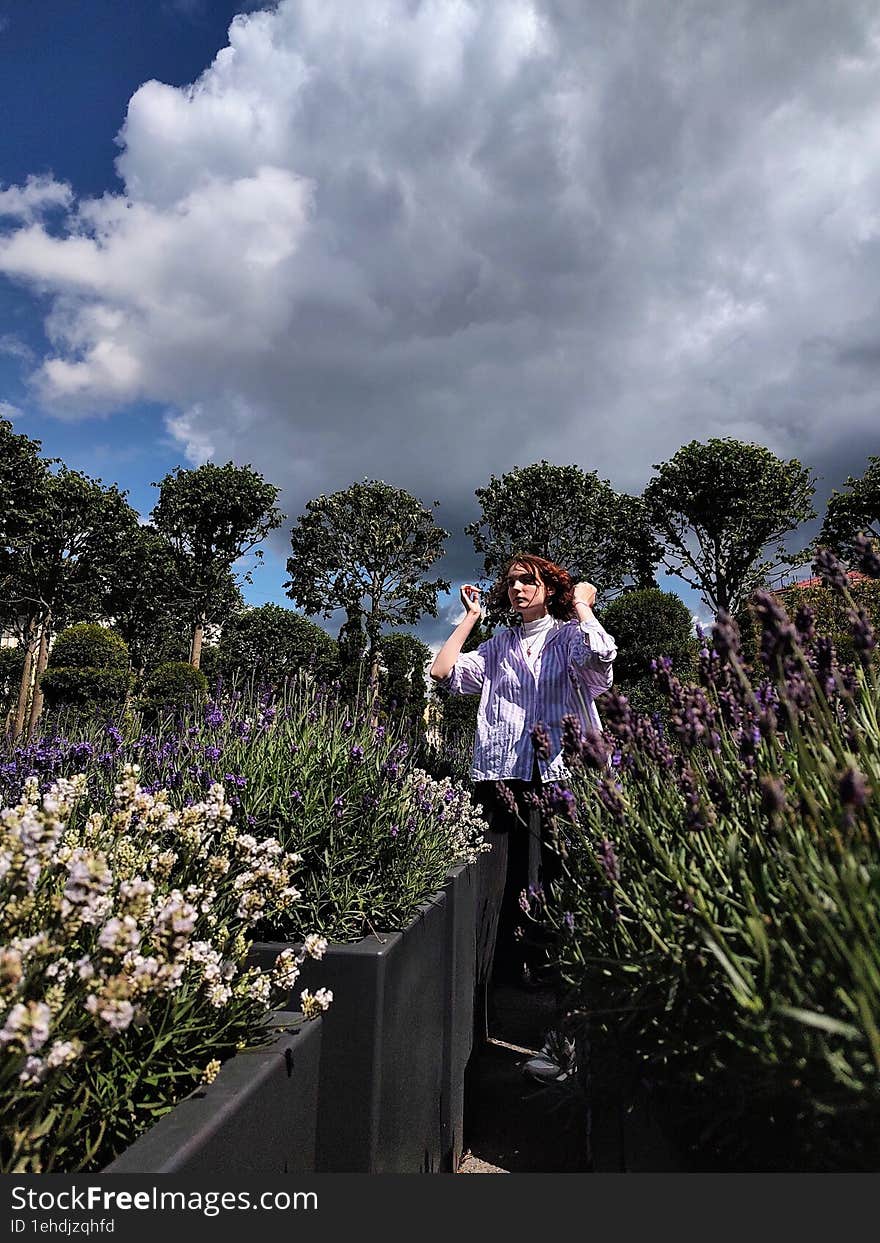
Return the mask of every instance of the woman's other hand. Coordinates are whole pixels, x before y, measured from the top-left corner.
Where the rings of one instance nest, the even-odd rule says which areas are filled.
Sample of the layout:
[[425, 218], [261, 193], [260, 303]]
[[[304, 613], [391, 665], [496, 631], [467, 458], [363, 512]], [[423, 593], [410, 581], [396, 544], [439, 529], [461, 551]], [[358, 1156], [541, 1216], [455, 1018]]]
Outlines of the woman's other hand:
[[574, 600], [575, 604], [582, 603], [591, 608], [595, 601], [597, 593], [597, 589], [593, 584], [584, 581], [576, 584], [574, 588]]
[[470, 616], [480, 617], [481, 613], [480, 598], [480, 592], [473, 584], [464, 584], [460, 590], [460, 597], [467, 614]]

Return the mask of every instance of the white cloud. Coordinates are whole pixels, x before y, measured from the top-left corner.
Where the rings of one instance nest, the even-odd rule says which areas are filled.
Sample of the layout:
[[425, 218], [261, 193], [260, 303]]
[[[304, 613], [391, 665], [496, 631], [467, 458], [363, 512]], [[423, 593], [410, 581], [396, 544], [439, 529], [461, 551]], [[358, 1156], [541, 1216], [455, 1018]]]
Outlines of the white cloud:
[[68, 184], [59, 182], [47, 175], [33, 176], [27, 178], [24, 186], [12, 186], [0, 190], [0, 217], [12, 217], [26, 221], [30, 221], [46, 210], [53, 208], [68, 208], [73, 200], [73, 192]]
[[12, 403], [4, 400], [0, 400], [0, 419], [4, 419], [11, 422], [17, 418], [21, 417], [22, 413], [21, 409]]
[[25, 362], [33, 362], [34, 354], [32, 350], [27, 344], [14, 334], [6, 333], [0, 335], [0, 354], [19, 359]]
[[[120, 136], [122, 193], [72, 205], [69, 188], [44, 177], [0, 192], [21, 223], [0, 234], [0, 272], [52, 295], [47, 328], [53, 348], [34, 373], [43, 399], [61, 414], [110, 410], [143, 397], [168, 407], [167, 427], [190, 463], [214, 456], [251, 462], [285, 488], [284, 505], [293, 516], [307, 498], [371, 474], [445, 503], [439, 520], [458, 530], [473, 514], [473, 490], [494, 473], [545, 457], [597, 469], [621, 487], [637, 489], [683, 441], [726, 433], [757, 440], [828, 471], [830, 485], [863, 460], [876, 415], [880, 206], [880, 45], [872, 5], [802, 1], [584, 6], [577, 0], [371, 0], [282, 0], [276, 7], [238, 17], [214, 63], [188, 88], [147, 81], [131, 98]], [[65, 232], [38, 223], [38, 211], [68, 207]], [[473, 577], [473, 557], [460, 554], [458, 578]]]

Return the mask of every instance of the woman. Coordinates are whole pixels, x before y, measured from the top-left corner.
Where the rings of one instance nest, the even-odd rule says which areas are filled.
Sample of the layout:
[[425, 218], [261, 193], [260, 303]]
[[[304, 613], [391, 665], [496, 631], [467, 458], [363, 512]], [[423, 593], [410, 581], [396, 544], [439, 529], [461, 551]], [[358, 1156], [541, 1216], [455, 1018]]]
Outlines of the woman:
[[544, 783], [566, 777], [562, 748], [563, 717], [573, 715], [584, 729], [602, 729], [594, 700], [611, 687], [616, 645], [592, 612], [597, 589], [588, 582], [575, 583], [565, 570], [541, 556], [521, 555], [511, 560], [489, 594], [490, 612], [512, 610], [523, 623], [500, 630], [473, 652], [462, 653], [463, 645], [481, 615], [480, 594], [473, 584], [464, 584], [460, 593], [466, 613], [434, 660], [429, 675], [451, 694], [480, 694], [471, 776], [489, 821], [492, 865], [486, 893], [481, 896], [481, 923], [478, 966], [484, 988], [496, 960], [496, 977], [534, 987], [542, 953], [518, 936], [521, 891], [549, 884], [556, 871], [556, 857], [541, 836], [540, 817], [534, 797]]

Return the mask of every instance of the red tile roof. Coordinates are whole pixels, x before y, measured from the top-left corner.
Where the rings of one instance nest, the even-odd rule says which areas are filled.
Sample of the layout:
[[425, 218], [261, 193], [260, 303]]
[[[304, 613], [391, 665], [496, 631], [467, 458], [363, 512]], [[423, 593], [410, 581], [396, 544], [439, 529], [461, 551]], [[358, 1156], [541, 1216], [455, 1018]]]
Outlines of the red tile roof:
[[[795, 582], [779, 588], [774, 589], [773, 594], [778, 594], [792, 589], [811, 588], [824, 586], [821, 577], [811, 577], [811, 578]], [[870, 581], [868, 576], [858, 571], [852, 570], [848, 570], [846, 575], [850, 582], [855, 583], [863, 581]]]

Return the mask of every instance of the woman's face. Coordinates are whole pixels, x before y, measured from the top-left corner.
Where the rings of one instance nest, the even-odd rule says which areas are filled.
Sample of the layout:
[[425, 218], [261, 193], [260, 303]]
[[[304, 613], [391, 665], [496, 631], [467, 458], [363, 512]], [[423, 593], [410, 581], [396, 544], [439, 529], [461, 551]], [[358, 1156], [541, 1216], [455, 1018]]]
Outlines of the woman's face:
[[507, 593], [512, 608], [520, 613], [525, 621], [532, 621], [546, 614], [548, 594], [546, 587], [538, 572], [516, 562], [509, 570], [507, 576]]

